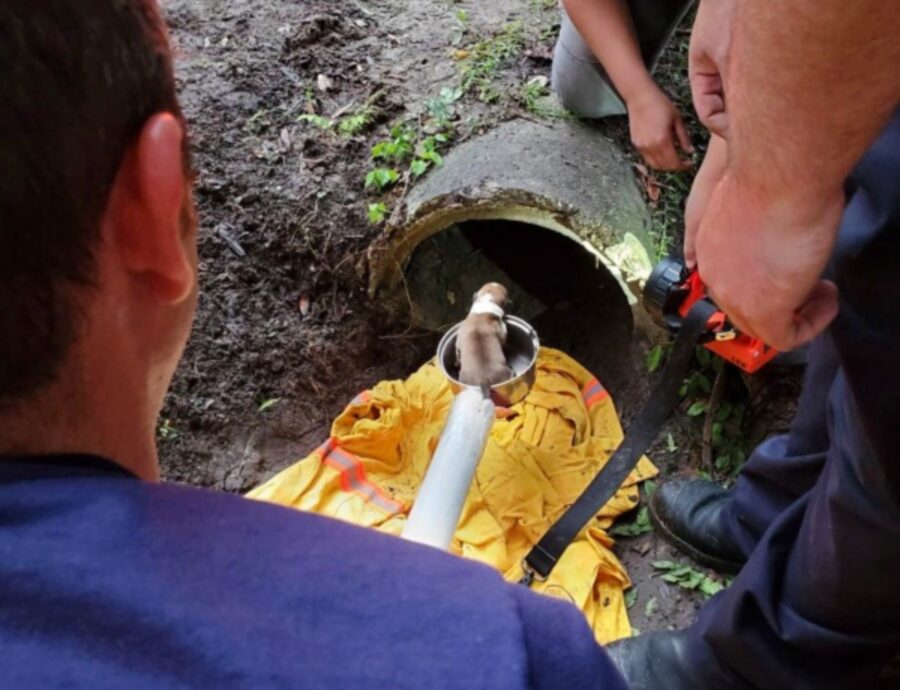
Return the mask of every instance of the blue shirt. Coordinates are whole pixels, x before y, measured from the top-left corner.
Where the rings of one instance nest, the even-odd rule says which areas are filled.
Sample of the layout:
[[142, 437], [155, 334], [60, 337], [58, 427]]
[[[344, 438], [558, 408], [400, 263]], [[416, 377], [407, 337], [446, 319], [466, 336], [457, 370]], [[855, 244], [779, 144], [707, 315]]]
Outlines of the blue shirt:
[[627, 688], [575, 607], [505, 583], [494, 570], [424, 547], [329, 519], [214, 492], [142, 482], [115, 464], [93, 457], [64, 456], [32, 458], [0, 458], [0, 688], [46, 689], [165, 688], [379, 688], [560, 688]]

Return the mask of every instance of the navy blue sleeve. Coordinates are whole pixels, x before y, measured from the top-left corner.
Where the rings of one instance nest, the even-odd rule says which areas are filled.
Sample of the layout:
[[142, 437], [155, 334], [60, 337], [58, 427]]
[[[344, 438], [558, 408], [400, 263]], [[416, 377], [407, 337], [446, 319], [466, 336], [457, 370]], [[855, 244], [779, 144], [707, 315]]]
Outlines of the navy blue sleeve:
[[529, 592], [524, 587], [516, 586], [512, 594], [516, 598], [524, 632], [524, 640], [529, 666], [529, 685], [536, 690], [551, 690], [563, 688], [567, 690], [595, 689], [610, 690], [628, 690], [627, 684], [615, 668], [607, 654], [596, 642], [592, 632], [580, 611], [568, 603]]

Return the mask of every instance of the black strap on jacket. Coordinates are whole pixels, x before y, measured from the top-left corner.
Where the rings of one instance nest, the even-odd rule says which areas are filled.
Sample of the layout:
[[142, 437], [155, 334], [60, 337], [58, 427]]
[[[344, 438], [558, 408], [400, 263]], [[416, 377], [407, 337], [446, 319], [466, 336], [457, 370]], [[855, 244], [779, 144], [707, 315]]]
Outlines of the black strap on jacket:
[[519, 583], [529, 587], [535, 579], [545, 580], [572, 541], [582, 529], [616, 493], [660, 431], [678, 398], [678, 393], [686, 375], [696, 344], [707, 331], [707, 323], [717, 309], [709, 300], [700, 300], [691, 309], [682, 323], [661, 380], [648, 401], [628, 430], [622, 442], [607, 463], [586, 489], [527, 555], [523, 562], [524, 576]]

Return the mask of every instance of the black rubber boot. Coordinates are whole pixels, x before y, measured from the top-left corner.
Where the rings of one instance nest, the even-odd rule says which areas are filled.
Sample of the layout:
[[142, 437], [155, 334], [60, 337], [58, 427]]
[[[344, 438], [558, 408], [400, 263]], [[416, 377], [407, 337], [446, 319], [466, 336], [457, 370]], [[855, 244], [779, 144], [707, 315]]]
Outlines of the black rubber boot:
[[730, 499], [730, 493], [713, 482], [700, 479], [675, 479], [663, 483], [651, 497], [649, 508], [651, 521], [657, 534], [667, 542], [699, 563], [720, 572], [732, 574], [737, 573], [747, 559], [727, 533], [722, 514]]
[[697, 641], [686, 631], [652, 632], [616, 642], [606, 647], [606, 651], [632, 690], [699, 690], [728, 688], [732, 690], [742, 689], [747, 687], [731, 674], [726, 672], [710, 657], [703, 662], [688, 656], [689, 646]]

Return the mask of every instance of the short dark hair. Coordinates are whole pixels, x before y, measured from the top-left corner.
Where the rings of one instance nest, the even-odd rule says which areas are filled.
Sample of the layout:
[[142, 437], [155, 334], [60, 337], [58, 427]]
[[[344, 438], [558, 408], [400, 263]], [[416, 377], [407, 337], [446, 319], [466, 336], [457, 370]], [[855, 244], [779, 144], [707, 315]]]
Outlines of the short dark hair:
[[78, 333], [80, 321], [74, 293], [77, 286], [90, 287], [95, 279], [94, 251], [99, 237], [99, 223], [124, 153], [153, 113], [171, 112], [180, 117], [167, 32], [154, 0], [4, 0], [0, 5], [0, 69], [4, 75], [0, 106], [0, 403], [8, 403], [32, 393], [52, 380]]

